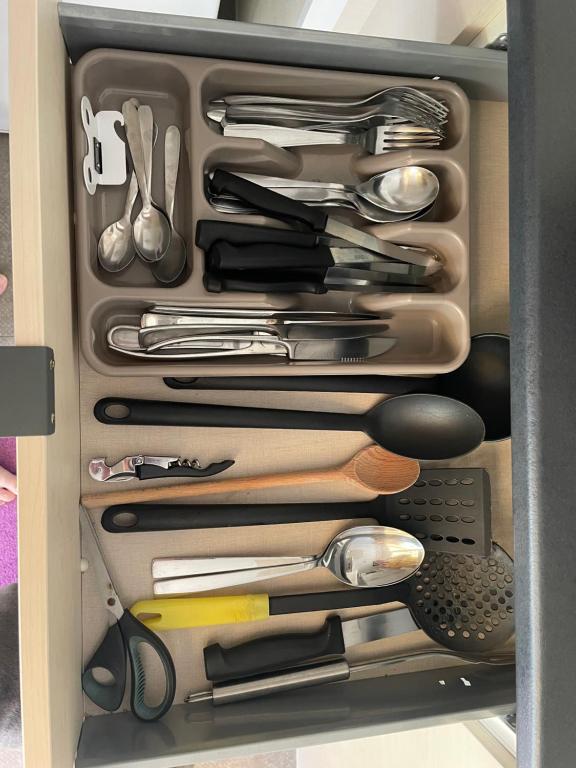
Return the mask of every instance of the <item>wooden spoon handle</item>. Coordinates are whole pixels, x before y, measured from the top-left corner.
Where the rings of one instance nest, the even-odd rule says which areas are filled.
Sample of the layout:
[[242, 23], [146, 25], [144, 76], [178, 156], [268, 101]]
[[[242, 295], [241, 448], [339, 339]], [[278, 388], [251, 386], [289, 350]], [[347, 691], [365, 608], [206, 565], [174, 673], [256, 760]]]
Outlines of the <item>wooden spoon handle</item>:
[[162, 500], [268, 488], [339, 481], [345, 478], [340, 469], [327, 469], [323, 470], [282, 473], [249, 477], [242, 477], [210, 482], [186, 483], [177, 485], [93, 494], [88, 494], [82, 497], [82, 504], [87, 508], [96, 508], [125, 503], [149, 502]]

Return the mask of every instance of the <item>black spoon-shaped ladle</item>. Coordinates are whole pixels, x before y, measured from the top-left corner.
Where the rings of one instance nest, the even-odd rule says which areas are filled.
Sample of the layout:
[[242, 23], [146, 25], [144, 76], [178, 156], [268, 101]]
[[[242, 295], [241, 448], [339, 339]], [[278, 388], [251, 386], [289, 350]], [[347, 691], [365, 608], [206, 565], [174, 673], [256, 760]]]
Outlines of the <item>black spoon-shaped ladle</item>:
[[94, 413], [98, 420], [107, 424], [160, 426], [324, 430], [364, 432], [385, 449], [400, 456], [424, 460], [443, 460], [460, 456], [471, 451], [482, 442], [485, 431], [481, 417], [467, 405], [454, 399], [432, 394], [408, 394], [382, 401], [365, 414], [353, 414], [252, 408], [106, 397], [95, 404]]
[[483, 334], [472, 337], [469, 356], [460, 368], [450, 373], [428, 378], [366, 375], [352, 376], [333, 375], [319, 376], [292, 376], [177, 378], [165, 378], [165, 383], [173, 389], [207, 390], [318, 391], [323, 392], [378, 393], [392, 395], [401, 395], [409, 393], [435, 393], [453, 398], [469, 405], [482, 417], [486, 428], [485, 441], [493, 441], [510, 437], [511, 429], [510, 404], [510, 386], [509, 337], [502, 334]]

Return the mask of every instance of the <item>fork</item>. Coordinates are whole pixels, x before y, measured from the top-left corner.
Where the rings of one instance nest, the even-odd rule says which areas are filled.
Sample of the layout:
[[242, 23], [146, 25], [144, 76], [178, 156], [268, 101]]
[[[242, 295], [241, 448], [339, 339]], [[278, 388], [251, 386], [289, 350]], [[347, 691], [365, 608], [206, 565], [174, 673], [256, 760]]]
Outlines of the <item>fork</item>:
[[221, 99], [225, 104], [234, 105], [253, 104], [302, 106], [321, 107], [350, 108], [383, 103], [393, 98], [397, 100], [409, 100], [442, 117], [446, 117], [449, 111], [448, 107], [437, 99], [423, 91], [407, 86], [393, 86], [360, 99], [354, 100], [341, 99], [332, 101], [321, 99], [306, 99], [265, 95], [228, 95]]
[[440, 142], [440, 137], [435, 138], [415, 139], [409, 138], [398, 140], [391, 139], [384, 126], [372, 127], [362, 133], [356, 134], [344, 132], [318, 131], [310, 131], [292, 128], [253, 124], [240, 124], [238, 125], [225, 125], [223, 130], [224, 136], [242, 138], [252, 138], [261, 139], [279, 147], [311, 146], [322, 145], [358, 145], [371, 154], [378, 155], [391, 150], [414, 148], [428, 148], [437, 147]]

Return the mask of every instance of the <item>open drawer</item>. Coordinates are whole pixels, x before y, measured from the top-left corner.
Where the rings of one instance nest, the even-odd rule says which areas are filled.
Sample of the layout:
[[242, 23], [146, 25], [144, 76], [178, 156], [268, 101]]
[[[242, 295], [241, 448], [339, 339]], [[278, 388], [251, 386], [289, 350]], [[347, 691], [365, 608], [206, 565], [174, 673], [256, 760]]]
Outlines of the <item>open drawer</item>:
[[[19, 3], [13, 11], [11, 65], [13, 240], [17, 344], [45, 344], [54, 348], [56, 364], [56, 432], [53, 437], [19, 439], [21, 631], [22, 689], [26, 766], [72, 766], [77, 751], [78, 766], [147, 765], [173, 767], [219, 757], [357, 737], [453, 719], [476, 718], [513, 710], [516, 680], [510, 667], [442, 666], [442, 686], [436, 668], [425, 665], [389, 676], [356, 681], [217, 710], [208, 705], [176, 706], [159, 725], [141, 725], [128, 712], [83, 719], [86, 711], [79, 683], [83, 656], [79, 554], [78, 505], [81, 483], [86, 487], [86, 459], [98, 455], [124, 455], [143, 450], [173, 454], [197, 452], [207, 459], [217, 458], [232, 445], [244, 473], [335, 464], [366, 442], [363, 437], [331, 434], [329, 449], [320, 435], [268, 433], [252, 443], [238, 432], [220, 429], [209, 436], [210, 456], [201, 442], [209, 437], [200, 430], [177, 430], [161, 437], [153, 432], [111, 435], [90, 414], [95, 400], [107, 394], [186, 399], [191, 395], [170, 393], [159, 379], [122, 377], [111, 380], [90, 370], [78, 354], [71, 249], [71, 195], [67, 125], [69, 64], [53, 1]], [[376, 63], [378, 41], [363, 42], [367, 58], [348, 59], [357, 42], [339, 36], [310, 34], [320, 60], [307, 60], [304, 53], [309, 43], [305, 33], [282, 30], [283, 45], [273, 54], [280, 30], [231, 25], [205, 25], [198, 36], [190, 19], [188, 33], [164, 35], [166, 50], [181, 54], [229, 58], [288, 61], [288, 50], [306, 65], [441, 77], [459, 82], [471, 99], [471, 332], [508, 332], [507, 105], [494, 73], [506, 67], [502, 53], [447, 50], [443, 59], [439, 46], [415, 48], [394, 43]], [[63, 24], [72, 57], [101, 45], [158, 50], [153, 16], [112, 13], [112, 22], [98, 11], [62, 6]], [[487, 467], [493, 482], [494, 539], [512, 553], [510, 443], [487, 444], [454, 465]], [[245, 636], [233, 629], [213, 627], [207, 632], [166, 639], [184, 665], [176, 704], [185, 690], [202, 688], [201, 649], [207, 640], [235, 641]], [[312, 410], [319, 406], [361, 412], [375, 401], [375, 397], [312, 394], [291, 396], [290, 406]], [[205, 402], [283, 405], [281, 393], [203, 393], [193, 398]], [[107, 543], [116, 553], [110, 566], [121, 594], [133, 590], [129, 570], [139, 552], [124, 553], [120, 542]], [[282, 530], [296, 553], [303, 542], [315, 552], [334, 530], [334, 525], [316, 524], [307, 533]], [[195, 533], [192, 540], [195, 552], [224, 550], [223, 544], [238, 544], [231, 530]], [[320, 626], [322, 615], [293, 624], [277, 624], [277, 629]], [[259, 539], [254, 528], [239, 544], [245, 551]], [[300, 585], [322, 587], [321, 579]], [[90, 642], [90, 621], [83, 626]]]

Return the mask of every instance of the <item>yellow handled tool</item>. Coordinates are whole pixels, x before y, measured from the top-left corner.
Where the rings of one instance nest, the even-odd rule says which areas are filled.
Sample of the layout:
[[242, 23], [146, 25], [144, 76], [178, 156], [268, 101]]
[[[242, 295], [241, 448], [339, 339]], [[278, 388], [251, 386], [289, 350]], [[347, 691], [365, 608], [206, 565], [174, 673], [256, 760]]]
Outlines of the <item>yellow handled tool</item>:
[[397, 584], [377, 588], [349, 589], [341, 591], [274, 596], [263, 594], [228, 596], [190, 597], [165, 597], [141, 601], [134, 604], [131, 609], [132, 614], [152, 630], [164, 630], [264, 620], [271, 616], [316, 611], [333, 611], [353, 607], [357, 607], [394, 602], [409, 602], [411, 586], [405, 581]]
[[202, 626], [263, 620], [269, 617], [269, 597], [265, 594], [205, 597], [163, 598], [139, 601], [131, 607], [131, 613], [151, 630], [168, 630]]

